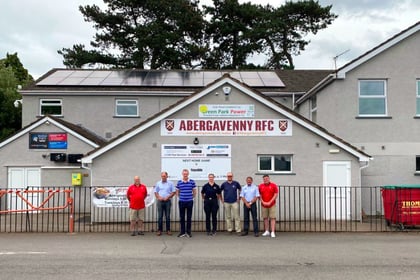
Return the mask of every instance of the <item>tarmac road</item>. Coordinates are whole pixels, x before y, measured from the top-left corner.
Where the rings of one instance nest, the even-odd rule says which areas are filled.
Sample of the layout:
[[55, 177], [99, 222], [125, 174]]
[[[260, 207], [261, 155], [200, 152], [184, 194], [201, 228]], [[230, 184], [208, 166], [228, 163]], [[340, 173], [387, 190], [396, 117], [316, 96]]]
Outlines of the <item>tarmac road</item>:
[[151, 233], [141, 236], [132, 237], [127, 233], [54, 234], [50, 233], [0, 233], [0, 279], [64, 279], [80, 280], [85, 279], [210, 279], [214, 280], [229, 279], [399, 279], [408, 279], [412, 280], [420, 278], [420, 233], [401, 232], [385, 233], [278, 233], [277, 238], [247, 236], [241, 237], [221, 232], [216, 237], [209, 237], [202, 233], [194, 233], [193, 238], [178, 238], [174, 235], [158, 237]]

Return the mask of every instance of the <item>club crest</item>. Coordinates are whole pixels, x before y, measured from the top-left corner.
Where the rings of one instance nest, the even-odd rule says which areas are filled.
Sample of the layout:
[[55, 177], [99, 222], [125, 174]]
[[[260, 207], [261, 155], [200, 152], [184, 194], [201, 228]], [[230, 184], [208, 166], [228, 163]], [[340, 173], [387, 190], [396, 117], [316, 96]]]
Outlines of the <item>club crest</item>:
[[175, 125], [175, 121], [173, 120], [165, 120], [165, 126], [168, 131], [172, 131], [173, 130]]
[[286, 120], [280, 120], [279, 123], [279, 129], [283, 132], [287, 130], [288, 126], [288, 121]]

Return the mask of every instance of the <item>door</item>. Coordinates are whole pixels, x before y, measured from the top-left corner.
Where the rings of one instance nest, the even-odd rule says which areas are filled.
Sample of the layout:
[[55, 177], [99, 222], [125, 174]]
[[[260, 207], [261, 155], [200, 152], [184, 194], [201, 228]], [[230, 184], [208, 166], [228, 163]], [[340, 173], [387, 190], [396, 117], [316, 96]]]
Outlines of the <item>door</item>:
[[323, 182], [325, 197], [325, 208], [324, 218], [328, 220], [343, 220], [350, 219], [351, 215], [350, 209], [351, 197], [351, 163], [348, 161], [327, 161], [323, 163]]
[[[28, 167], [27, 168], [23, 167], [14, 167], [8, 169], [8, 189], [14, 190], [18, 189], [20, 190], [24, 190], [27, 188], [30, 190], [38, 190], [41, 182], [40, 177], [40, 168]], [[28, 204], [24, 201], [14, 192], [8, 196], [8, 210], [20, 210], [29, 209]], [[30, 202], [33, 206], [38, 207], [39, 205], [39, 197], [38, 193], [21, 193], [22, 196]]]

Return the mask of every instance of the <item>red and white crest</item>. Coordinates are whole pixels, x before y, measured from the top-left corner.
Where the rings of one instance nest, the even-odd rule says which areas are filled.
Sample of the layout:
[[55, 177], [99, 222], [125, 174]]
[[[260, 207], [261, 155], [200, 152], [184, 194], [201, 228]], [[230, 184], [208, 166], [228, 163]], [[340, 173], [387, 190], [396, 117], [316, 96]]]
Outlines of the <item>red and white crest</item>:
[[173, 120], [165, 120], [165, 126], [168, 131], [172, 131], [173, 130], [175, 125], [175, 121]]
[[283, 132], [287, 130], [288, 126], [288, 121], [286, 120], [280, 120], [279, 123], [279, 129]]

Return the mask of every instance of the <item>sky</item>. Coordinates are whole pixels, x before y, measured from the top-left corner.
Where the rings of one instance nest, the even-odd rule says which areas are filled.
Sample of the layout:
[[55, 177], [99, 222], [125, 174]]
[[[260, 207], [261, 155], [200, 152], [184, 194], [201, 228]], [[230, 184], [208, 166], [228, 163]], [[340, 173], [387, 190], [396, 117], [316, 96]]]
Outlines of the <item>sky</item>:
[[[35, 1], [19, 0], [0, 0], [0, 59], [5, 57], [7, 53], [12, 54], [17, 52], [23, 65], [35, 79], [46, 73], [53, 68], [64, 68], [62, 56], [56, 52], [63, 48], [70, 48], [75, 44], [83, 44], [88, 48], [95, 33], [92, 23], [84, 21], [78, 7], [95, 4], [101, 7], [106, 8], [102, 0], [39, 0]], [[342, 66], [390, 38], [401, 31], [420, 21], [420, 0], [319, 0], [320, 6], [333, 5], [332, 10], [338, 17], [330, 26], [314, 35], [308, 35], [305, 39], [310, 40], [309, 46], [298, 56], [294, 57], [295, 69], [334, 69]], [[281, 6], [286, 0], [250, 0], [255, 4], [269, 4], [275, 7]], [[261, 56], [252, 58], [253, 63], [263, 63], [266, 59]], [[212, 4], [211, 0], [201, 0], [205, 4]]]

